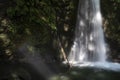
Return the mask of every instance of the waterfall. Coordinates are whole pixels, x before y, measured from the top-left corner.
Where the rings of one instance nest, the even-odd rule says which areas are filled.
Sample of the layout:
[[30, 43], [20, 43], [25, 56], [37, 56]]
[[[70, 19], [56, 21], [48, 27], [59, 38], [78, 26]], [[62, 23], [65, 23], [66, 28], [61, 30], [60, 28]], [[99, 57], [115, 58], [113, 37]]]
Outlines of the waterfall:
[[102, 20], [100, 8], [100, 0], [79, 0], [78, 12], [77, 19], [75, 34], [75, 38], [74, 43], [71, 49], [69, 57], [68, 56], [69, 61], [74, 63], [75, 62], [82, 62], [80, 63], [85, 62], [105, 62], [107, 57], [106, 56], [106, 48], [105, 44], [103, 31], [102, 26]]
[[[79, 0], [79, 4], [78, 9], [77, 19], [75, 33], [75, 38], [73, 44], [73, 46], [71, 48], [70, 53], [68, 57], [68, 62], [73, 66], [84, 67], [93, 67], [105, 69], [109, 70], [120, 71], [120, 64], [115, 62], [111, 62], [107, 61], [106, 48], [106, 44], [104, 39], [104, 35], [102, 27], [102, 18], [100, 8], [100, 0]], [[67, 61], [64, 61], [65, 64]]]

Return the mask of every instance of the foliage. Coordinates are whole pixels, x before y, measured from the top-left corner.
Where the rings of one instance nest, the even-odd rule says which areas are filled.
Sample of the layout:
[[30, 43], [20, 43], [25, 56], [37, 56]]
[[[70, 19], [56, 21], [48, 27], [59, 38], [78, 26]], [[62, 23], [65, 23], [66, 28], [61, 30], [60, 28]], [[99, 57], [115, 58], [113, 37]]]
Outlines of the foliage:
[[[2, 34], [6, 35], [10, 45], [10, 49], [9, 49], [12, 54], [10, 55], [14, 55], [15, 52], [16, 54], [16, 50], [22, 45], [27, 42], [30, 42], [33, 46], [38, 48], [43, 51], [46, 50], [46, 47], [51, 49], [51, 47], [56, 39], [57, 43], [58, 42], [56, 36], [60, 35], [59, 38], [64, 41], [61, 41], [63, 42], [68, 41], [70, 39], [71, 35], [69, 36], [69, 33], [73, 32], [73, 31], [75, 20], [74, 21], [75, 17], [74, 14], [76, 13], [75, 11], [76, 5], [74, 4], [77, 4], [76, 1], [70, 0], [57, 0], [59, 1], [53, 0], [11, 0], [8, 6], [7, 7], [6, 14], [5, 12], [3, 13], [8, 15], [7, 16], [5, 15], [1, 21], [1, 25], [3, 23], [5, 23], [5, 25], [3, 24], [1, 28], [1, 30], [5, 27], [7, 31], [8, 32], [2, 31]], [[2, 46], [5, 44], [4, 42], [0, 45], [2, 45], [0, 49], [1, 49], [4, 51], [8, 48]], [[63, 36], [67, 37], [66, 38], [65, 40], [62, 39]], [[65, 31], [65, 27], [67, 27], [66, 29]], [[69, 38], [67, 38], [68, 36]], [[61, 43], [63, 44], [65, 43]], [[3, 51], [2, 53], [4, 53]]]
[[[6, 40], [8, 40], [10, 45], [10, 50], [13, 50], [11, 52], [15, 51], [13, 49], [17, 49], [20, 45], [28, 41], [30, 41], [31, 42], [33, 46], [44, 49], [45, 51], [46, 47], [58, 48], [60, 42], [66, 53], [72, 42], [73, 38], [76, 20], [77, 9], [78, 1], [80, 0], [11, 0], [7, 8], [6, 12], [7, 16], [5, 15], [6, 18], [1, 19], [1, 23], [0, 34], [3, 34], [7, 36]], [[101, 0], [101, 8], [104, 19], [104, 26], [106, 34], [107, 39], [111, 39], [109, 40], [113, 45], [114, 39], [117, 43], [119, 49], [120, 41], [120, 22], [119, 24], [120, 18], [119, 13], [120, 4], [120, 0]], [[0, 49], [4, 52], [4, 49], [6, 49], [6, 47], [3, 47], [5, 43], [4, 42], [3, 38], [0, 38], [2, 42], [1, 41], [1, 45], [2, 45]], [[2, 25], [2, 23], [7, 23], [4, 25]], [[56, 46], [53, 46], [54, 42]], [[4, 31], [7, 30], [7, 32]]]
[[12, 3], [16, 4], [14, 5], [7, 10], [8, 16], [12, 19], [18, 21], [20, 22], [18, 23], [24, 23], [22, 24], [26, 23], [30, 24], [28, 23], [36, 24], [34, 23], [44, 26], [49, 26], [53, 29], [55, 29], [55, 24], [54, 26], [55, 18], [55, 13], [51, 6], [49, 5], [49, 1], [47, 2], [44, 0], [43, 1], [39, 0], [14, 0], [10, 3], [14, 4]]
[[[50, 61], [58, 62], [59, 57], [60, 53], [59, 51], [61, 46], [62, 51], [64, 48], [64, 52], [67, 53], [73, 41], [74, 31], [75, 27], [77, 10], [78, 2], [80, 0], [7, 0], [10, 2], [0, 5], [1, 9], [0, 14], [0, 61], [2, 64], [3, 60], [8, 61], [10, 60], [15, 61], [12, 59], [19, 59], [18, 56], [21, 58], [22, 55], [22, 59], [23, 61], [23, 56], [28, 54], [28, 52], [35, 53], [43, 53], [42, 56], [44, 55], [43, 59], [44, 57], [48, 59], [44, 59], [49, 64]], [[107, 40], [107, 41], [110, 45], [112, 58], [117, 59], [117, 61], [120, 61], [120, 53], [119, 55], [120, 49], [120, 14], [120, 0], [101, 0], [101, 8], [104, 20], [104, 25], [105, 33]], [[71, 79], [79, 79], [78, 76], [81, 76], [81, 79], [88, 79], [88, 78], [95, 79], [99, 79], [96, 77], [99, 77], [103, 79], [105, 79], [108, 77], [104, 77], [107, 73], [107, 72], [102, 75], [103, 77], [101, 77], [101, 73], [97, 73], [95, 77], [94, 75], [95, 73], [93, 71], [93, 75], [89, 74], [87, 78], [83, 76], [84, 75], [78, 74], [78, 70], [69, 73]], [[68, 75], [67, 76], [53, 77], [53, 79], [62, 79], [69, 80]], [[26, 50], [23, 55], [21, 51], [20, 53], [18, 49], [26, 47], [27, 46], [27, 50]], [[85, 71], [80, 70], [80, 72], [82, 71], [83, 74], [87, 74], [93, 70], [87, 70]], [[31, 53], [29, 55], [33, 57]], [[27, 43], [31, 43], [27, 45], [26, 45]], [[28, 64], [29, 67], [26, 68], [31, 68]], [[8, 69], [8, 65], [7, 68], [5, 69]], [[17, 65], [18, 66], [21, 64]], [[77, 77], [72, 77], [75, 76]]]
[[120, 45], [120, 21], [119, 23], [120, 19], [120, 14], [119, 16], [120, 10], [120, 0], [102, 0], [102, 5], [101, 3], [102, 7], [102, 13], [105, 20], [104, 21], [104, 26], [106, 34], [106, 36], [108, 40], [106, 41], [108, 41], [112, 52], [112, 56], [115, 58], [119, 58], [119, 54], [118, 54], [120, 50], [119, 51]]

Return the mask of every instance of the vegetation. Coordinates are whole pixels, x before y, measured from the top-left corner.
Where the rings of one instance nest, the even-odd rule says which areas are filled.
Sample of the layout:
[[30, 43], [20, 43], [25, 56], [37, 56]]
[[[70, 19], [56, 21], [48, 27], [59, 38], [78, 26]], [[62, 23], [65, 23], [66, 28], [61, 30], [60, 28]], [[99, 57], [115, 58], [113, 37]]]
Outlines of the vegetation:
[[[77, 1], [71, 0], [57, 0], [59, 1], [51, 0], [10, 0], [12, 1], [7, 1], [7, 3], [2, 3], [1, 7], [5, 7], [5, 9], [2, 9], [0, 10], [4, 12], [2, 14], [1, 12], [0, 22], [1, 20], [0, 35], [0, 39], [1, 49], [0, 47], [1, 54], [1, 58], [0, 58], [2, 61], [3, 56], [12, 59], [13, 57], [16, 53], [15, 51], [23, 44], [27, 42], [31, 43], [32, 46], [36, 47], [42, 51], [46, 51], [46, 46], [49, 50], [49, 48], [52, 48], [53, 51], [57, 51], [53, 53], [59, 53], [57, 54], [52, 54], [54, 55], [58, 55], [63, 51], [59, 51], [61, 47], [63, 48], [65, 53], [68, 53], [70, 46], [73, 40], [72, 35], [73, 37], [74, 33], [76, 18], [77, 6], [78, 0]], [[120, 5], [120, 0], [102, 0], [101, 2], [102, 12], [104, 20], [104, 28], [107, 41], [109, 44], [112, 52], [113, 58], [119, 58], [117, 53], [119, 53], [120, 43], [120, 22], [119, 24], [120, 19], [119, 12]], [[6, 7], [5, 4], [8, 4]]]
[[[65, 54], [68, 55], [69, 50], [73, 41], [74, 32], [76, 21], [77, 8], [78, 4], [78, 0], [5, 0], [1, 0], [0, 7], [0, 62], [7, 61], [11, 61], [20, 60], [24, 59], [24, 55], [21, 53], [20, 49], [22, 49], [24, 45], [26, 45], [28, 50], [28, 52], [33, 53], [29, 55], [35, 55], [38, 53], [44, 57], [45, 62], [55, 61], [57, 62], [62, 60], [66, 56], [62, 56]], [[103, 17], [103, 26], [105, 33], [106, 41], [111, 49], [110, 53], [111, 52], [110, 58], [114, 58], [114, 61], [120, 62], [120, 53], [119, 55], [120, 49], [120, 14], [119, 16], [120, 10], [120, 0], [101, 0], [101, 9]], [[26, 52], [25, 52], [25, 54], [30, 54]]]
[[109, 45], [111, 50], [111, 54], [112, 56], [111, 57], [118, 60], [115, 61], [119, 61], [120, 59], [120, 53], [119, 55], [120, 49], [120, 22], [119, 24], [120, 18], [120, 14], [119, 16], [120, 10], [119, 12], [120, 6], [120, 0], [111, 0], [107, 1], [109, 0], [103, 0], [105, 1], [102, 0], [102, 5], [101, 3], [102, 7], [102, 12], [104, 19], [104, 29], [106, 33], [106, 35], [107, 41]]
[[[45, 50], [47, 46], [47, 48], [51, 48], [52, 45], [54, 47], [52, 48], [60, 47], [56, 45], [60, 43], [61, 43], [64, 48], [69, 47], [67, 46], [68, 42], [67, 41], [71, 39], [70, 35], [73, 35], [70, 33], [74, 31], [73, 30], [75, 22], [75, 14], [76, 2], [69, 0], [62, 1], [62, 0], [57, 1], [51, 0], [13, 0], [9, 2], [9, 6], [6, 9], [4, 13], [5, 14], [7, 15], [3, 16], [6, 18], [1, 18], [1, 41], [3, 41], [2, 37], [4, 34], [4, 37], [8, 38], [9, 42], [8, 43], [2, 42], [1, 42], [2, 44], [0, 45], [7, 45], [4, 47], [5, 46], [1, 46], [3, 48], [0, 48], [4, 51], [7, 49], [5, 47], [9, 48], [8, 45], [10, 45], [9, 53], [10, 52], [11, 52], [10, 56], [13, 55], [14, 55], [15, 51], [16, 50], [24, 43], [29, 42], [33, 44], [31, 45], [38, 48], [41, 50]], [[5, 51], [1, 53], [5, 54], [6, 55]], [[6, 33], [4, 30], [5, 27]], [[64, 43], [66, 44], [66, 47], [65, 46]], [[59, 38], [60, 40], [57, 39]], [[5, 48], [4, 50], [3, 47]], [[64, 37], [64, 41], [63, 39]]]

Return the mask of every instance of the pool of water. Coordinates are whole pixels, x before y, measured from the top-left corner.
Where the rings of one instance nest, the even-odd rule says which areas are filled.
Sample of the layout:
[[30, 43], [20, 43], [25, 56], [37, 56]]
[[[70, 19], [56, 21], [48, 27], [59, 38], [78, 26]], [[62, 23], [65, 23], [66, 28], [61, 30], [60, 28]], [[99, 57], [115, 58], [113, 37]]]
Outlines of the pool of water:
[[106, 70], [110, 70], [120, 72], [120, 64], [119, 63], [111, 62], [70, 62], [71, 65], [77, 67], [87, 67], [98, 68]]
[[50, 79], [51, 80], [120, 80], [120, 72], [116, 71], [118, 72], [111, 70], [105, 70], [100, 68], [86, 67], [77, 68], [79, 67], [74, 67], [72, 68], [65, 73], [63, 73], [60, 75], [56, 77], [56, 76]]

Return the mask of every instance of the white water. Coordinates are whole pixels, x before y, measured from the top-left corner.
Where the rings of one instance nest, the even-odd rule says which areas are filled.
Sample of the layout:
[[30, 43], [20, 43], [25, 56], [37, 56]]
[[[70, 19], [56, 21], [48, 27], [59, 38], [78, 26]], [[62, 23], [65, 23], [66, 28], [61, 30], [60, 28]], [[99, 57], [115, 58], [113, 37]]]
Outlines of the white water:
[[102, 20], [100, 8], [100, 0], [79, 0], [78, 12], [77, 19], [75, 35], [75, 38], [74, 43], [72, 47], [69, 55], [68, 58], [69, 61], [72, 66], [78, 66], [83, 67], [87, 66], [94, 67], [98, 67], [106, 69], [116, 70], [120, 70], [120, 64], [116, 63], [109, 62], [107, 61], [106, 50], [106, 45], [104, 40], [104, 36], [102, 26]]

